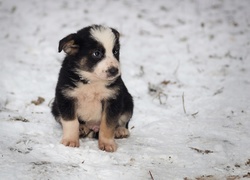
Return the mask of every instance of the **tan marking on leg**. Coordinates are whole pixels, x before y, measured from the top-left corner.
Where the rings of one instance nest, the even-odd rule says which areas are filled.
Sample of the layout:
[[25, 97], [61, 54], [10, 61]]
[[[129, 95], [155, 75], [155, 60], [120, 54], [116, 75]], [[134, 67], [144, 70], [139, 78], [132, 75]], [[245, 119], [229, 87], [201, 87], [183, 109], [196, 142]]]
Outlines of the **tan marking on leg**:
[[99, 149], [109, 152], [113, 152], [117, 150], [117, 144], [115, 142], [114, 137], [114, 133], [115, 127], [109, 126], [107, 126], [107, 121], [106, 116], [104, 111], [103, 113], [100, 128], [99, 135], [99, 139], [98, 141], [99, 145]]
[[124, 127], [126, 126], [126, 124], [130, 119], [132, 115], [130, 114], [132, 113], [127, 113], [129, 112], [122, 114], [119, 119], [118, 124], [119, 122], [119, 126]]
[[115, 138], [119, 139], [120, 138], [127, 138], [130, 134], [128, 129], [124, 127], [117, 127], [115, 130]]
[[75, 147], [79, 147], [79, 123], [77, 119], [76, 119], [72, 121], [66, 121], [62, 119], [61, 118], [61, 122], [63, 127], [63, 135], [61, 143], [66, 146]]

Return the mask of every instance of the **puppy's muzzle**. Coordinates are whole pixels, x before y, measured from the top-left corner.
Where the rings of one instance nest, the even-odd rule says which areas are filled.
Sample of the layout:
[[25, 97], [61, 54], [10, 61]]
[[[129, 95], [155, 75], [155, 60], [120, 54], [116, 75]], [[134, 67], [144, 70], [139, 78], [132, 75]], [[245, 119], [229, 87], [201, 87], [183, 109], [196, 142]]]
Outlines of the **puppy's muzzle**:
[[107, 70], [106, 71], [106, 72], [109, 78], [110, 77], [114, 77], [119, 73], [119, 69], [115, 67], [111, 67]]

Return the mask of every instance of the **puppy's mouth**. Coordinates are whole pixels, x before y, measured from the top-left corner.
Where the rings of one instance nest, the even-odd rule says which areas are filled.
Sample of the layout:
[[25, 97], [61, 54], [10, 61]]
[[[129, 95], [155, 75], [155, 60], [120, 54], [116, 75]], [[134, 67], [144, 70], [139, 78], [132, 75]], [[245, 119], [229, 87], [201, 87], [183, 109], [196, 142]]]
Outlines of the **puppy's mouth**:
[[105, 70], [99, 71], [89, 71], [77, 70], [77, 73], [81, 78], [86, 80], [90, 82], [102, 81], [106, 81], [111, 82], [117, 79], [120, 75], [120, 69], [116, 67], [112, 66]]
[[100, 74], [95, 74], [97, 78], [99, 78], [101, 80], [108, 81], [112, 81], [118, 78], [120, 75], [119, 69], [112, 69], [108, 70]]

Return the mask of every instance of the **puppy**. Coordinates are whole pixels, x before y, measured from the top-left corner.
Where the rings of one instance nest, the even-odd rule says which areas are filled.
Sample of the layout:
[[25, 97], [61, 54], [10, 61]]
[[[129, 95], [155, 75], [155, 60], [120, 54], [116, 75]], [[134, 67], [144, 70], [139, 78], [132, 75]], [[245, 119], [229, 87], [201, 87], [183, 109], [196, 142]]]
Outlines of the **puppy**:
[[66, 146], [75, 147], [79, 147], [79, 136], [92, 136], [97, 133], [99, 149], [109, 152], [114, 152], [117, 148], [114, 138], [125, 138], [129, 136], [128, 125], [133, 113], [133, 100], [124, 83], [121, 77], [121, 72], [119, 58], [120, 51], [119, 32], [115, 29], [100, 25], [93, 25], [82, 29], [75, 33], [69, 35], [59, 41], [59, 52], [64, 51], [66, 55], [61, 68], [56, 88], [55, 97], [52, 107], [52, 113], [57, 121], [62, 125], [63, 131], [63, 135], [61, 143]]

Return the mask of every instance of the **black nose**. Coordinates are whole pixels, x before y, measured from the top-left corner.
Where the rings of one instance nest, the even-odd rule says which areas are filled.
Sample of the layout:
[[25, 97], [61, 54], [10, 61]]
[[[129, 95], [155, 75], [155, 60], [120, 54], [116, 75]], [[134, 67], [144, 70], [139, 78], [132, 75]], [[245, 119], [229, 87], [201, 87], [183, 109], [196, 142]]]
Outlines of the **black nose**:
[[107, 70], [107, 71], [110, 76], [116, 76], [118, 73], [118, 68], [114, 67], [112, 67]]

